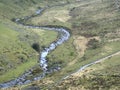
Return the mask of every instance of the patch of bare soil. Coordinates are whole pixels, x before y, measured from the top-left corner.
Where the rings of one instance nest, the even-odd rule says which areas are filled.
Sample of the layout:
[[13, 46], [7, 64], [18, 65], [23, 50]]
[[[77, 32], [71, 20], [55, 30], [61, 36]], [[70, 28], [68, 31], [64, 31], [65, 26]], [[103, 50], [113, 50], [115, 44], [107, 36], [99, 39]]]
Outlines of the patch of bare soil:
[[73, 44], [75, 47], [78, 54], [76, 58], [71, 62], [67, 65], [73, 65], [77, 60], [83, 56], [85, 51], [87, 47], [86, 44], [87, 46], [88, 40], [88, 39], [82, 36], [74, 36], [73, 39], [74, 39]]
[[85, 50], [87, 49], [87, 45], [89, 41], [89, 40], [94, 39], [99, 40], [100, 42], [100, 38], [96, 36], [97, 37], [91, 37], [87, 38], [83, 36], [74, 36], [73, 39], [74, 39], [73, 43], [75, 47], [78, 54], [76, 58], [71, 62], [67, 65], [73, 65], [77, 60], [83, 56], [84, 56]]

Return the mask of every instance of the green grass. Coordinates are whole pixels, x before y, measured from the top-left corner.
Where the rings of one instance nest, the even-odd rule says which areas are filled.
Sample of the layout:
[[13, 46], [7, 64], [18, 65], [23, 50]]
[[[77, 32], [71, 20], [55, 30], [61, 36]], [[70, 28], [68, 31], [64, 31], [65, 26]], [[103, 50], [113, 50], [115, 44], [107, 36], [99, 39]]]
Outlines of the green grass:
[[[5, 46], [7, 42], [6, 40], [12, 39], [11, 40], [14, 40], [15, 41], [18, 34], [16, 31], [10, 30], [9, 28], [5, 27], [4, 25], [0, 24], [0, 41], [1, 41], [1, 44], [0, 44], [1, 46], [0, 47]], [[2, 44], [4, 44], [3, 46]], [[2, 39], [2, 38], [4, 38]], [[6, 42], [5, 42], [6, 41]], [[5, 44], [4, 43], [5, 43]]]
[[70, 0], [70, 3], [68, 3], [65, 5], [61, 5], [52, 7], [44, 11], [44, 13], [40, 16], [34, 17], [28, 20], [26, 23], [36, 25], [57, 25], [64, 26], [70, 28], [71, 28], [71, 22], [68, 21], [71, 19], [70, 12], [70, 10], [75, 7], [82, 5], [87, 2], [80, 3], [76, 3], [78, 2], [72, 1]]
[[[51, 89], [53, 90], [64, 89], [69, 90], [70, 88], [75, 89], [80, 89], [82, 88], [84, 90], [94, 90], [92, 89], [97, 90], [101, 89], [104, 90], [112, 90], [116, 89], [114, 90], [119, 90], [120, 76], [119, 78], [120, 74], [119, 68], [120, 66], [120, 60], [119, 62], [120, 55], [118, 55], [120, 54], [116, 55], [97, 64], [90, 66], [89, 69], [87, 69], [83, 72], [85, 72], [84, 74], [83, 76], [73, 76], [69, 78], [65, 81], [64, 80], [57, 86], [52, 86]], [[86, 73], [87, 71], [89, 72], [87, 73]], [[89, 71], [90, 70], [90, 73]], [[91, 71], [92, 70], [94, 71]]]
[[117, 75], [115, 74], [120, 75], [120, 71], [118, 70], [120, 65], [119, 64], [120, 60], [119, 62], [120, 55], [119, 54], [117, 55], [112, 57], [102, 62], [101, 63], [100, 65], [98, 64], [91, 66], [91, 68], [95, 68], [97, 69], [89, 74], [97, 74], [100, 75], [98, 74], [105, 75]]
[[[35, 13], [36, 9], [38, 9], [40, 7], [50, 6], [54, 5], [63, 4], [61, 3], [66, 3], [66, 1], [67, 0], [63, 0], [59, 1], [60, 0], [56, 0], [48, 1], [50, 0], [45, 1], [41, 0], [30, 0], [26, 1], [20, 0], [13, 0], [15, 1], [11, 0], [1, 0], [0, 3], [0, 9], [1, 7], [0, 12], [0, 21], [4, 22], [4, 21], [8, 20], [7, 21], [10, 19], [15, 18], [20, 18], [24, 16], [30, 15], [34, 13]], [[64, 1], [65, 1], [65, 2], [62, 2]]]
[[[1, 74], [0, 78], [1, 78], [0, 82], [4, 82], [15, 78], [22, 74], [26, 70], [27, 70], [36, 65], [38, 60], [38, 56], [37, 51], [36, 53], [34, 49], [32, 49], [31, 45], [36, 42], [38, 42], [40, 44], [40, 48], [42, 46], [47, 46], [53, 41], [57, 38], [57, 32], [52, 31], [48, 31], [39, 29], [35, 30], [36, 29], [29, 29], [23, 30], [19, 32], [16, 31], [9, 28], [2, 24], [0, 24], [0, 67], [2, 68], [0, 74]], [[21, 37], [25, 37], [26, 35], [30, 36], [32, 36], [28, 38], [23, 40]]]
[[[48, 9], [41, 15], [43, 16], [38, 16], [31, 19], [26, 22], [27, 23], [35, 25], [58, 25], [67, 27], [71, 29], [71, 33], [72, 33], [70, 40], [67, 41], [63, 44], [59, 46], [52, 52], [47, 57], [49, 61], [49, 66], [54, 66], [59, 65], [63, 67], [61, 71], [49, 75], [44, 79], [49, 79], [54, 81], [55, 82], [59, 80], [64, 76], [65, 76], [70, 73], [73, 72], [82, 66], [89, 63], [93, 62], [98, 59], [102, 58], [115, 52], [120, 50], [119, 44], [120, 46], [120, 44], [119, 40], [115, 41], [112, 39], [119, 39], [119, 17], [119, 12], [115, 9], [113, 0], [103, 0], [103, 2], [100, 1], [102, 0], [91, 0], [93, 1], [85, 0], [87, 1], [82, 0], [81, 2], [77, 3], [72, 3], [62, 6], [56, 6]], [[9, 59], [12, 60], [12, 64], [16, 65], [16, 58], [20, 57], [24, 58], [24, 63], [20, 63], [22, 64], [15, 69], [15, 67], [3, 75], [2, 74], [3, 79], [1, 80], [5, 81], [18, 76], [30, 67], [35, 65], [36, 63], [37, 62], [33, 62], [37, 56], [35, 51], [31, 48], [31, 45], [36, 42], [40, 44], [40, 46], [47, 46], [53, 41], [57, 38], [57, 33], [53, 31], [47, 31], [31, 29], [24, 29], [26, 30], [16, 31], [12, 31], [11, 29], [11, 33], [7, 33], [10, 31], [8, 30], [4, 31], [0, 31], [6, 34], [4, 35], [1, 33], [1, 40], [0, 42], [2, 42], [1, 46], [1, 52], [4, 47], [4, 45], [8, 45], [7, 41], [15, 41], [10, 43], [9, 47], [6, 48], [7, 53], [5, 53], [5, 55], [1, 54], [2, 59], [0, 60], [5, 60], [4, 64], [7, 66], [6, 62], [10, 64]], [[74, 36], [82, 36], [80, 35], [84, 36], [89, 39], [90, 38], [96, 36], [100, 38], [102, 44], [99, 48], [93, 49], [88, 48], [85, 52], [85, 53], [84, 57], [78, 59], [73, 65], [69, 65], [69, 63], [73, 61], [77, 55], [75, 48], [73, 44], [74, 40], [73, 39]], [[26, 1], [21, 2], [20, 5], [14, 5], [9, 9], [5, 13], [5, 8], [9, 8], [7, 6], [1, 9], [2, 10], [1, 17], [3, 23], [3, 15], [5, 15], [4, 19], [5, 18], [9, 18], [10, 19], [14, 17], [19, 17], [26, 15], [33, 13], [36, 10], [34, 9], [40, 5], [43, 7], [49, 3], [52, 5], [60, 4], [63, 1], [57, 2], [51, 1], [54, 3], [50, 3], [50, 1], [45, 1], [47, 2], [41, 1], [38, 5], [36, 4], [33, 8], [31, 13], [30, 13], [31, 9], [29, 8], [29, 4], [32, 5], [31, 2], [26, 3]], [[5, 2], [1, 2], [0, 7], [3, 7]], [[17, 9], [21, 11], [22, 12], [18, 12], [14, 9], [15, 7], [20, 9]], [[33, 59], [28, 59], [29, 55], [33, 55], [32, 56]], [[8, 17], [6, 13], [12, 12]], [[113, 66], [117, 64], [120, 61], [116, 61]], [[13, 56], [16, 52], [18, 56], [18, 57]], [[21, 9], [20, 6], [24, 6], [24, 10]], [[115, 58], [111, 59], [113, 60], [117, 60], [119, 57]], [[14, 77], [13, 73], [18, 73]], [[19, 72], [17, 71], [20, 67], [21, 70]], [[110, 39], [114, 41], [113, 42], [109, 42]], [[1, 26], [2, 29], [6, 28], [3, 26]], [[12, 2], [9, 4], [11, 5], [14, 3]], [[89, 79], [87, 83], [86, 85], [88, 85], [89, 81]], [[13, 70], [12, 74], [10, 71]], [[25, 11], [29, 11], [27, 12], [25, 14]], [[16, 46], [19, 44], [21, 46]], [[11, 40], [9, 40], [10, 38], [11, 36]], [[10, 75], [10, 77], [6, 76]], [[14, 46], [15, 48], [12, 47]]]
[[[71, 47], [70, 41], [69, 41], [64, 44], [60, 46], [49, 55], [48, 57], [50, 60], [49, 64], [54, 66], [55, 63], [52, 62], [57, 62], [61, 61], [63, 66], [65, 65], [65, 67], [58, 73], [59, 72], [48, 75], [48, 77], [47, 78], [56, 82], [56, 81], [70, 73], [73, 72], [82, 66], [86, 64], [88, 64], [97, 60], [98, 59], [102, 58], [120, 50], [119, 46], [120, 44], [120, 42], [118, 41], [109, 42], [109, 40], [118, 38], [119, 34], [119, 33], [116, 32], [119, 32], [119, 19], [119, 12], [114, 8], [114, 4], [113, 0], [104, 0], [103, 2], [99, 0], [87, 1], [82, 1], [79, 3], [74, 3], [63, 6], [54, 7], [47, 10], [40, 16], [35, 17], [28, 21], [31, 23], [37, 25], [61, 25], [65, 26], [71, 29], [72, 35], [73, 36], [77, 36], [82, 35], [86, 37], [87, 38], [93, 37], [95, 36], [100, 37], [102, 45], [101, 43], [101, 46], [99, 48], [93, 49], [88, 48], [85, 52], [84, 58], [80, 58], [76, 61], [74, 65], [71, 65], [65, 64], [71, 62], [76, 56], [77, 55], [72, 56], [74, 57], [70, 59], [69, 53], [70, 54], [72, 50], [75, 52], [75, 49], [71, 49], [74, 47]], [[65, 22], [58, 20], [60, 19], [56, 19], [56, 17], [63, 19], [67, 17], [71, 17], [66, 21]], [[64, 18], [61, 13], [61, 11], [64, 15]], [[111, 32], [113, 36], [109, 35]], [[46, 23], [47, 19], [49, 21]], [[70, 50], [65, 50], [68, 49]], [[69, 15], [68, 13], [69, 11]]]
[[[89, 38], [89, 37], [96, 36], [100, 37], [102, 43], [105, 44], [102, 46], [100, 47], [102, 48], [92, 49], [87, 49], [86, 53], [85, 54], [86, 58], [88, 59], [90, 59], [84, 62], [89, 62], [89, 60], [94, 61], [95, 60], [99, 58], [103, 57], [120, 49], [116, 48], [117, 47], [119, 47], [119, 41], [117, 42], [113, 42], [109, 43], [107, 41], [107, 40], [111, 40], [112, 37], [110, 35], [108, 38], [107, 34], [112, 33], [110, 32], [119, 32], [119, 20], [116, 20], [116, 18], [118, 19], [119, 17], [118, 12], [114, 10], [113, 2], [112, 0], [110, 1], [106, 0], [103, 2], [99, 1], [82, 1], [79, 3], [73, 3], [63, 6], [54, 7], [49, 9], [44, 12], [42, 16], [39, 16], [32, 18], [31, 23], [37, 25], [50, 25], [48, 24], [57, 25], [62, 25], [71, 28], [71, 33], [72, 31], [73, 36], [76, 35], [82, 35]], [[67, 21], [63, 22], [57, 19], [56, 18], [56, 17], [62, 19], [69, 17], [70, 17]], [[111, 48], [111, 50], [106, 50], [104, 47], [104, 45], [106, 45], [106, 43], [108, 43], [108, 48]], [[118, 38], [119, 34], [117, 36], [113, 33], [114, 37], [117, 38]], [[45, 22], [48, 21], [47, 23]], [[111, 13], [112, 11], [112, 15]], [[94, 57], [91, 57], [92, 56]], [[66, 58], [67, 60], [67, 57]]]
[[[51, 43], [56, 40], [58, 33], [54, 31], [52, 31], [44, 30], [44, 33], [41, 35], [42, 39], [41, 41], [42, 45], [47, 46]], [[46, 33], [47, 33], [47, 34], [46, 35]]]
[[[0, 73], [1, 74], [0, 78], [2, 78], [0, 82], [4, 82], [12, 79], [17, 77], [23, 73], [26, 70], [35, 65], [36, 65], [38, 57], [37, 55], [38, 55], [31, 47], [32, 44], [36, 42], [37, 42], [41, 45], [39, 46], [48, 46], [52, 41], [56, 40], [57, 36], [57, 33], [53, 31], [47, 31], [41, 30], [37, 31], [33, 29], [26, 29], [16, 25], [13, 23], [11, 23], [10, 19], [15, 18], [24, 17], [22, 16], [30, 15], [35, 12], [35, 9], [39, 6], [35, 5], [36, 4], [30, 1], [21, 1], [21, 2], [9, 0], [10, 1], [1, 0], [0, 3], [0, 22], [5, 23], [5, 25], [0, 24], [0, 47], [0, 67], [3, 68]], [[9, 28], [14, 28], [19, 29], [19, 31], [17, 30], [13, 30]], [[42, 2], [42, 5], [47, 4], [47, 3]], [[33, 0], [37, 3], [39, 2], [37, 0]], [[36, 6], [30, 8], [30, 6], [34, 6], [32, 5]], [[6, 27], [7, 23], [9, 27]], [[53, 4], [52, 2], [51, 6]], [[57, 1], [56, 4], [58, 3]], [[9, 24], [10, 22], [11, 24]], [[12, 24], [12, 27], [11, 26]], [[24, 29], [26, 30], [23, 30]]]
[[[36, 4], [31, 1], [24, 1], [18, 2], [20, 1], [6, 0], [1, 0], [0, 3], [0, 40], [0, 77], [0, 83], [13, 79], [24, 73], [24, 71], [29, 69], [37, 64], [38, 58], [38, 53], [31, 47], [33, 43], [37, 43], [36, 42], [40, 44], [40, 47], [44, 46], [48, 46], [51, 42], [55, 40], [57, 36], [57, 33], [52, 31], [46, 31], [38, 29], [39, 32], [35, 32], [37, 31], [33, 29], [27, 29], [17, 25], [10, 20], [13, 18], [20, 18], [24, 16], [33, 14], [38, 7]], [[41, 1], [34, 0], [37, 3]], [[34, 6], [32, 7], [29, 6]]]
[[[0, 82], [4, 82], [5, 80], [9, 80], [13, 78], [13, 75], [10, 74], [12, 74], [11, 71], [16, 73], [16, 77], [17, 76], [22, 73], [23, 73], [24, 70], [30, 68], [31, 65], [35, 65], [37, 62], [37, 60], [33, 63], [32, 59], [35, 59], [33, 60], [37, 59], [35, 54], [37, 53], [27, 44], [20, 41], [18, 37], [19, 33], [1, 24], [0, 25], [0, 67], [3, 68], [0, 73], [1, 74], [0, 79], [1, 77], [1, 81]], [[29, 54], [32, 55], [33, 55], [31, 61], [30, 59]], [[25, 62], [27, 64], [28, 61], [28, 65], [24, 65]], [[18, 67], [20, 67], [21, 69], [19, 70], [18, 71]], [[24, 58], [22, 59], [23, 61], [21, 62], [21, 59], [20, 58]], [[18, 63], [21, 66], [18, 66], [17, 68]], [[30, 62], [32, 62], [31, 64], [30, 66]], [[23, 62], [23, 64], [21, 63]], [[24, 67], [22, 67], [23, 65]], [[22, 68], [24, 68], [23, 70]]]
[[49, 62], [48, 62], [50, 66], [52, 66], [57, 65], [54, 63], [56, 63], [61, 66], [64, 67], [66, 67], [67, 63], [72, 61], [76, 56], [77, 54], [74, 47], [72, 43], [73, 43], [73, 39], [71, 37], [70, 40], [69, 40], [56, 48], [54, 51], [49, 54], [47, 58], [48, 58]]
[[[38, 43], [40, 44], [40, 47], [44, 46], [48, 46], [52, 41], [56, 40], [57, 36], [57, 32], [52, 31], [48, 31], [31, 29], [27, 29], [17, 25], [10, 20], [13, 18], [21, 18], [21, 17], [33, 14], [38, 7], [43, 7], [49, 4], [49, 5], [56, 4], [61, 3], [61, 1], [59, 2], [54, 2], [53, 0], [51, 1], [55, 3], [51, 3], [51, 4], [47, 1], [35, 0], [26, 1], [22, 0], [17, 1], [9, 0], [1, 0], [0, 3], [0, 41], [0, 79], [0, 83], [13, 79], [24, 73], [24, 71], [29, 69], [35, 65], [37, 64], [38, 57], [38, 53], [34, 50], [31, 48], [32, 44], [37, 42]], [[39, 6], [40, 5], [42, 6]], [[2, 23], [4, 24], [1, 24]]]
[[15, 69], [12, 69], [0, 76], [0, 83], [2, 83], [16, 78], [23, 74], [23, 73], [31, 68], [36, 65], [37, 65], [37, 60], [36, 62], [37, 57], [36, 59], [32, 59], [27, 62], [17, 66]]

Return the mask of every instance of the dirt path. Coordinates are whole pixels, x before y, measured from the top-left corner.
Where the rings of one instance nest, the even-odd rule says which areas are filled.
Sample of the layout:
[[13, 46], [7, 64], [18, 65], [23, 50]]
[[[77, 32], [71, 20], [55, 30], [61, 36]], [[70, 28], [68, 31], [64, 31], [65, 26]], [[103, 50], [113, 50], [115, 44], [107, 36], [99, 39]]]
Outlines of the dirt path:
[[108, 59], [112, 57], [120, 54], [120, 51], [117, 52], [112, 54], [100, 59], [96, 60], [96, 61], [89, 64], [83, 65], [85, 66], [80, 67], [80, 69], [79, 69], [75, 72], [64, 77], [59, 81], [55, 84], [57, 85], [63, 81], [64, 80], [70, 77], [71, 76], [78, 76], [79, 75], [80, 76], [84, 74], [84, 70], [89, 67], [96, 64]]

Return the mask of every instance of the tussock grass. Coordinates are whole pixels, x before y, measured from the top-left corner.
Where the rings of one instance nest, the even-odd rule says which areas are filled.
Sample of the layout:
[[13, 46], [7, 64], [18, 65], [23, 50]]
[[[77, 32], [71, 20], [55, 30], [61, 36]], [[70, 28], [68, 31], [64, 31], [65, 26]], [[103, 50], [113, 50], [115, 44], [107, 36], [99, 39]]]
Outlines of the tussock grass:
[[36, 65], [37, 65], [38, 61], [39, 53], [38, 53], [32, 48], [32, 44], [34, 43], [38, 43], [40, 44], [40, 48], [42, 51], [42, 46], [46, 46], [46, 47], [53, 41], [57, 38], [57, 32], [52, 31], [48, 31], [37, 29], [38, 30], [32, 29], [25, 29], [27, 30], [18, 29], [22, 31], [19, 31], [19, 32], [6, 27], [5, 25], [1, 24], [0, 25], [0, 75], [1, 80], [0, 81], [1, 83], [18, 77], [19, 76], [27, 70]]

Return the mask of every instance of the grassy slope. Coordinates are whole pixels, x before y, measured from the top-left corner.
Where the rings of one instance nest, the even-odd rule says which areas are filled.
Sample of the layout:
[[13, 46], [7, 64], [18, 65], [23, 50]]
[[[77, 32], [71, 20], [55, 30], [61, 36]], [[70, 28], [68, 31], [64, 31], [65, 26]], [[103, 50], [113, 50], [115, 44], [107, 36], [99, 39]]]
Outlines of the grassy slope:
[[[61, 67], [62, 66], [64, 66], [64, 70], [63, 68], [59, 73], [54, 73], [46, 78], [45, 77], [46, 83], [45, 85], [43, 81], [37, 82], [34, 83], [42, 86], [44, 86], [42, 87], [49, 85], [55, 82], [65, 75], [75, 70], [81, 66], [86, 64], [92, 62], [97, 59], [105, 56], [118, 50], [120, 50], [119, 45], [120, 44], [119, 39], [119, 13], [117, 9], [115, 8], [113, 0], [105, 0], [102, 2], [99, 0], [95, 0], [91, 1], [87, 0], [86, 1], [82, 1], [79, 3], [74, 3], [63, 6], [54, 7], [49, 9], [40, 17], [36, 17], [29, 21], [29, 23], [40, 25], [52, 25], [50, 24], [57, 25], [62, 25], [71, 28], [72, 36], [70, 40], [65, 43], [61, 46], [60, 46], [48, 56], [50, 65], [55, 65], [54, 61], [58, 62], [57, 63], [62, 61]], [[74, 49], [73, 43], [76, 38], [73, 40], [74, 35], [76, 37], [82, 36], [80, 35], [82, 35], [87, 39], [93, 38], [95, 36], [99, 37], [101, 41], [102, 45], [100, 44], [101, 46], [95, 49], [88, 48], [85, 52], [85, 54], [83, 58], [78, 58], [80, 59], [75, 60], [75, 63], [71, 65], [67, 64], [67, 62], [69, 62], [73, 61], [76, 56], [75, 47]], [[83, 84], [89, 85], [89, 79], [87, 84], [87, 82]], [[50, 80], [52, 83], [48, 83]], [[63, 88], [68, 88], [64, 86], [63, 86]], [[60, 14], [63, 13], [64, 15]], [[118, 39], [118, 41], [115, 40]], [[112, 42], [109, 41], [113, 40], [112, 41]], [[59, 9], [59, 13], [58, 11]], [[111, 13], [112, 11], [112, 15]], [[47, 20], [46, 18], [47, 16]]]
[[[79, 34], [83, 35], [88, 37], [94, 35], [94, 34], [101, 37], [102, 40], [106, 40], [105, 41], [102, 47], [95, 49], [88, 49], [85, 54], [86, 59], [79, 59], [79, 61], [77, 61], [81, 64], [76, 64], [76, 66], [79, 65], [79, 66], [83, 65], [92, 61], [92, 62], [97, 59], [105, 56], [109, 54], [120, 50], [119, 45], [120, 45], [119, 38], [119, 21], [116, 20], [116, 18], [119, 19], [119, 12], [117, 12], [117, 11], [112, 0], [111, 1], [107, 1], [107, 0], [100, 5], [100, 1], [95, 2], [93, 6], [93, 4], [89, 5], [89, 4], [83, 8], [82, 7], [82, 6], [75, 9], [73, 14], [77, 13], [78, 14], [77, 18], [75, 15], [73, 19], [72, 18], [73, 25], [79, 25], [73, 27], [77, 29], [74, 29], [73, 33], [78, 35]], [[77, 89], [81, 89], [85, 90], [87, 89], [94, 90], [92, 89], [96, 90], [101, 87], [101, 88], [106, 90], [111, 89], [111, 90], [113, 89], [117, 90], [120, 88], [119, 85], [119, 77], [112, 77], [108, 75], [108, 76], [105, 77], [105, 76], [98, 77], [97, 73], [94, 77], [87, 78], [87, 76], [84, 80], [84, 77], [78, 78], [78, 77], [72, 80], [71, 79], [61, 83], [65, 83], [58, 88], [54, 88], [55, 90], [60, 89], [66, 89], [64, 90], [70, 89], [72, 90]], [[109, 74], [109, 72], [113, 75], [117, 72], [118, 76], [120, 75], [119, 71], [118, 73], [117, 70], [118, 67], [119, 69], [119, 56], [116, 56], [105, 62], [105, 64], [103, 63], [106, 67], [102, 68], [99, 73], [108, 72], [105, 74]], [[101, 26], [96, 27], [95, 28], [94, 23], [92, 27], [92, 22], [96, 22], [96, 23]], [[82, 14], [81, 13], [79, 17], [79, 9]], [[99, 83], [98, 81], [99, 81], [103, 80], [101, 85], [100, 81]], [[115, 38], [116, 39], [117, 37], [118, 41], [116, 42]], [[101, 63], [98, 67], [99, 68], [101, 67]], [[86, 23], [82, 24], [80, 24], [84, 22]], [[89, 27], [89, 24], [88, 23], [91, 22]], [[113, 42], [108, 42], [108, 41], [112, 41]], [[98, 71], [96, 69], [96, 71], [94, 73]], [[80, 9], [81, 7], [82, 9], [82, 10]], [[117, 34], [114, 33], [118, 32], [117, 33]], [[81, 85], [82, 83], [83, 87]], [[90, 82], [93, 81], [92, 83]], [[85, 87], [84, 89], [82, 88]], [[99, 11], [100, 9], [100, 13]], [[96, 12], [97, 10], [97, 14]], [[82, 30], [81, 28], [82, 26]], [[90, 32], [89, 30], [90, 28]], [[113, 72], [114, 70], [115, 72]], [[97, 82], [97, 78], [98, 80]], [[116, 81], [117, 79], [117, 83]], [[89, 18], [90, 17], [92, 18]], [[97, 65], [96, 66], [97, 68]], [[78, 80], [79, 79], [81, 80]]]
[[67, 90], [71, 89], [72, 90], [77, 90], [81, 89], [84, 90], [100, 90], [98, 89], [107, 90], [119, 90], [120, 88], [119, 83], [120, 85], [120, 75], [119, 66], [120, 68], [119, 62], [120, 54], [117, 55], [112, 57], [102, 62], [89, 67], [90, 68], [85, 69], [82, 73], [78, 73], [72, 76], [60, 83], [60, 85], [56, 86], [53, 88], [51, 89], [54, 90], [59, 90], [57, 89], [63, 90], [63, 89]]
[[[34, 11], [35, 13], [36, 7], [37, 7], [35, 3], [33, 3], [33, 0], [30, 1], [18, 0], [1, 0], [0, 3], [0, 41], [0, 83], [3, 82], [16, 78], [24, 72], [32, 67], [37, 64], [39, 54], [31, 47], [33, 43], [39, 43], [41, 48], [41, 46], [47, 46], [53, 41], [57, 38], [57, 33], [52, 31], [46, 31], [38, 29], [27, 29], [17, 25], [15, 23], [11, 22], [11, 19], [14, 18], [21, 17], [32, 14]], [[39, 2], [41, 1], [35, 0], [37, 4]]]
[[[30, 23], [38, 25], [44, 25], [42, 24], [49, 25], [60, 25], [65, 26], [71, 28], [72, 36], [71, 38], [75, 37], [83, 36], [87, 39], [89, 40], [91, 38], [98, 37], [100, 41], [99, 42], [98, 47], [94, 49], [88, 47], [85, 52], [84, 56], [81, 58], [77, 59], [73, 65], [66, 64], [66, 60], [69, 62], [73, 61], [75, 59], [68, 59], [69, 55], [65, 56], [65, 58], [63, 58], [64, 56], [60, 58], [58, 55], [60, 56], [61, 55], [61, 51], [60, 53], [59, 50], [63, 51], [68, 47], [64, 47], [64, 48], [61, 46], [59, 47], [49, 55], [49, 59], [51, 62], [54, 61], [55, 56], [57, 56], [59, 60], [62, 58], [63, 62], [65, 62], [61, 65], [66, 65], [59, 73], [55, 73], [47, 77], [49, 83], [50, 80], [52, 85], [53, 82], [60, 79], [60, 78], [66, 74], [70, 73], [80, 67], [84, 65], [94, 61], [98, 59], [106, 56], [110, 54], [120, 50], [119, 43], [120, 45], [119, 36], [120, 32], [119, 25], [119, 14], [118, 10], [117, 10], [113, 0], [104, 0], [103, 2], [100, 0], [94, 0], [90, 1], [88, 0], [86, 1], [82, 1], [78, 3], [74, 3], [63, 6], [54, 7], [49, 9], [41, 16], [36, 17], [32, 18], [29, 22]], [[72, 43], [68, 46], [72, 45], [74, 41], [70, 42], [70, 40], [64, 44], [65, 45], [67, 46], [68, 44], [66, 43]], [[69, 52], [71, 52], [71, 50], [73, 47], [66, 52], [63, 52], [63, 54]], [[35, 83], [41, 86], [45, 84]], [[47, 17], [48, 22], [46, 22], [46, 18], [44, 17]], [[73, 57], [74, 57], [77, 55], [75, 54]], [[60, 14], [63, 13], [64, 15]], [[48, 84], [44, 85], [47, 86]], [[77, 39], [76, 37], [75, 39], [73, 40]], [[54, 57], [53, 55], [54, 52]], [[68, 13], [69, 11], [69, 15]], [[117, 42], [116, 40], [117, 38]], [[99, 46], [100, 44], [100, 48]]]
[[[41, 30], [37, 29], [39, 30], [35, 30], [27, 31], [30, 33], [30, 32], [32, 33], [37, 32], [37, 34], [34, 34], [39, 36], [36, 38], [39, 40], [34, 41], [34, 35], [32, 37], [33, 39], [29, 38], [31, 39], [26, 40], [27, 42], [22, 41], [19, 39], [20, 33], [8, 28], [1, 24], [0, 27], [0, 44], [1, 42], [0, 47], [0, 66], [1, 70], [0, 75], [1, 73], [0, 77], [0, 79], [1, 77], [0, 82], [3, 82], [7, 80], [10, 80], [17, 77], [27, 70], [28, 69], [32, 67], [37, 64], [38, 56], [37, 52], [36, 52], [31, 48], [31, 44], [35, 42], [39, 42], [42, 47], [42, 45], [46, 46], [50, 43], [57, 38], [57, 33], [55, 32]], [[27, 33], [28, 37], [30, 35]], [[42, 43], [44, 39], [44, 41], [46, 42]], [[52, 35], [51, 37], [48, 35]], [[26, 36], [25, 32], [24, 33]], [[31, 34], [29, 34], [31, 35], [33, 34]], [[48, 38], [49, 36], [49, 40]], [[30, 44], [28, 43], [30, 42]]]

